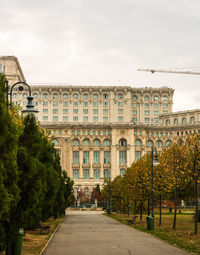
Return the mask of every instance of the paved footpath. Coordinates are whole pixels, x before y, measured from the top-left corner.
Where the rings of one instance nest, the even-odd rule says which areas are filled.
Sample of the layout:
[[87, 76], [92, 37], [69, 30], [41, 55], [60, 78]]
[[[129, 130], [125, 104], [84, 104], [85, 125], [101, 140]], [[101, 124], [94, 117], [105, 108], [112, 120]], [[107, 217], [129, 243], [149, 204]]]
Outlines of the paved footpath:
[[71, 211], [67, 210], [67, 215], [59, 229], [45, 251], [44, 255], [161, 255], [186, 255], [187, 253], [181, 250], [155, 238], [149, 234], [138, 231], [126, 225], [102, 215], [102, 212], [82, 211]]

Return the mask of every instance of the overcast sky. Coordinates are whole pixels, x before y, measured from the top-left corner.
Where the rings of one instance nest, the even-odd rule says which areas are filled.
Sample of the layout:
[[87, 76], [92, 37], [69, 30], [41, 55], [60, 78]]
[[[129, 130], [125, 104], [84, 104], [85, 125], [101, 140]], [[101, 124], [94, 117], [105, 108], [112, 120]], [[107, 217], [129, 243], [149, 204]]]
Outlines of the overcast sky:
[[136, 68], [160, 68], [171, 69], [178, 68], [183, 69], [191, 67], [198, 67], [200, 72], [200, 0], [68, 0], [0, 0], [0, 55], [15, 55], [18, 59], [28, 83], [63, 83], [75, 85], [128, 85], [134, 87], [155, 87], [168, 86], [175, 89], [174, 100], [174, 111], [200, 108], [200, 76], [194, 75], [171, 74], [138, 72]]

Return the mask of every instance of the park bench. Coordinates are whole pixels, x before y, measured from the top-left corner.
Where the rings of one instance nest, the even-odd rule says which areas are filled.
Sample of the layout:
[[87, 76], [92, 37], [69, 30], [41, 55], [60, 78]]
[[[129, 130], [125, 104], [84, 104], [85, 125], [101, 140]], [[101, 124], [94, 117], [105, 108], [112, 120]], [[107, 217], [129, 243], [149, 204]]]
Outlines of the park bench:
[[134, 224], [137, 217], [138, 216], [133, 216], [131, 220], [129, 220], [131, 219], [127, 220], [127, 224]]
[[42, 232], [46, 232], [49, 233], [50, 226], [48, 225], [44, 225], [40, 220], [40, 235]]

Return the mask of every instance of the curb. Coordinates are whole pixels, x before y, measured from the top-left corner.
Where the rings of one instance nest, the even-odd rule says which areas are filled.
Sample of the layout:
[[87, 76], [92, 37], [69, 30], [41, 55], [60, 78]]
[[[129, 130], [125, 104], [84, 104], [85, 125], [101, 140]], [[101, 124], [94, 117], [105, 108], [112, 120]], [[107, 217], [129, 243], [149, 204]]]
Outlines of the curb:
[[50, 238], [45, 245], [39, 254], [40, 255], [42, 255], [47, 247], [51, 241], [55, 234], [58, 230], [60, 226], [63, 222], [65, 217], [64, 217], [57, 227], [54, 231]]

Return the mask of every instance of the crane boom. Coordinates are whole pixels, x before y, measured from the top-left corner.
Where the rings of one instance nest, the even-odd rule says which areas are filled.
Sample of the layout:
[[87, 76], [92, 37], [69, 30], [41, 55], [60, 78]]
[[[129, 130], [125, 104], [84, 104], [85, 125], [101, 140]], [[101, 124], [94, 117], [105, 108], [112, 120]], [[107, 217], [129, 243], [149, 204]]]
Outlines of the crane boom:
[[167, 70], [163, 69], [137, 69], [137, 71], [144, 71], [153, 73], [157, 72], [170, 73], [185, 74], [200, 75], [200, 72], [184, 71]]

